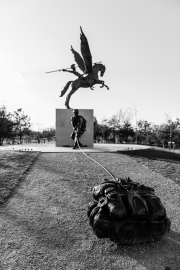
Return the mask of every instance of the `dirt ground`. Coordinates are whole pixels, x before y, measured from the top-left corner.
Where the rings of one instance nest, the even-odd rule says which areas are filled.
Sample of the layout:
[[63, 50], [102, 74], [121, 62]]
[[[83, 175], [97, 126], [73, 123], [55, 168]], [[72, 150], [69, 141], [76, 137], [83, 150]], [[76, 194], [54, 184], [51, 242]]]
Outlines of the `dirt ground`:
[[[92, 188], [106, 178], [110, 178], [106, 171], [81, 153], [57, 153], [47, 154], [7, 152], [0, 151], [0, 172], [4, 172], [0, 178], [0, 193], [2, 200], [0, 207], [0, 269], [7, 270], [36, 269], [91, 270], [107, 269], [138, 270], [176, 270], [180, 269], [180, 173], [180, 155], [168, 152], [147, 149], [117, 153], [92, 153], [88, 155], [110, 170], [117, 177], [129, 177], [134, 180], [154, 188], [166, 208], [168, 217], [172, 220], [171, 232], [159, 242], [143, 245], [138, 245], [122, 247], [118, 247], [106, 239], [98, 239], [93, 233], [86, 214], [88, 203], [92, 201]], [[12, 188], [13, 178], [15, 183]]]

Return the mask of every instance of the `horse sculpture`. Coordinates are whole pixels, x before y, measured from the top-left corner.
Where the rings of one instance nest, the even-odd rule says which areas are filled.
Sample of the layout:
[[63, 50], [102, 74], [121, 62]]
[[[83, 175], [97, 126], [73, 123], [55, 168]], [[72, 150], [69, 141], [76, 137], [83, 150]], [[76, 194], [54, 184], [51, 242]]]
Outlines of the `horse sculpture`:
[[69, 105], [70, 98], [80, 87], [87, 88], [91, 87], [91, 90], [94, 90], [93, 85], [97, 84], [101, 84], [101, 88], [105, 86], [109, 91], [109, 87], [105, 84], [103, 80], [99, 80], [98, 74], [100, 71], [100, 74], [101, 78], [104, 74], [105, 70], [106, 69], [104, 65], [100, 63], [96, 63], [92, 66], [92, 58], [87, 39], [83, 32], [81, 27], [80, 26], [81, 32], [80, 36], [81, 44], [81, 51], [83, 58], [82, 58], [80, 54], [74, 50], [71, 45], [71, 50], [74, 55], [75, 60], [78, 65], [78, 67], [83, 71], [83, 75], [77, 72], [74, 63], [71, 67], [72, 70], [64, 69], [62, 69], [62, 71], [72, 73], [79, 77], [76, 80], [67, 82], [67, 83], [64, 88], [61, 92], [60, 97], [62, 97], [67, 91], [71, 83], [72, 83], [72, 88], [68, 95], [67, 94], [65, 105], [67, 109], [71, 109]]

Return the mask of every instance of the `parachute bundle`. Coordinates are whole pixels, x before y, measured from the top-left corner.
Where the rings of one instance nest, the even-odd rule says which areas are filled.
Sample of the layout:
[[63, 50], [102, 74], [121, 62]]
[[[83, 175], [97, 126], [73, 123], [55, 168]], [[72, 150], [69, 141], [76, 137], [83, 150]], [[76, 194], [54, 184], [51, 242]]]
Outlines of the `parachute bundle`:
[[95, 201], [89, 204], [87, 215], [88, 215], [90, 225], [93, 229], [95, 235], [99, 238], [108, 238], [113, 242], [117, 244], [131, 244], [152, 242], [158, 240], [160, 240], [163, 235], [170, 230], [170, 221], [167, 217], [165, 208], [158, 197], [155, 194], [153, 188], [140, 184], [131, 180], [130, 178], [124, 179], [120, 178], [114, 181], [110, 181], [106, 179], [100, 184], [94, 187], [93, 194]]

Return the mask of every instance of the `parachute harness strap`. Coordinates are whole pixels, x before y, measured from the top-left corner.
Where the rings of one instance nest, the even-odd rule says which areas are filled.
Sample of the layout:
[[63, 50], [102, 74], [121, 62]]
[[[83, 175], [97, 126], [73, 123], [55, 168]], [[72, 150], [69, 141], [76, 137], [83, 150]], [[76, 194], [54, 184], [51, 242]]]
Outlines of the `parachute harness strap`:
[[87, 155], [81, 148], [79, 145], [78, 139], [77, 142], [78, 146], [81, 151], [86, 157], [90, 159], [96, 163], [106, 171], [106, 172], [114, 179], [112, 180], [117, 179], [112, 173], [101, 164], [92, 158]]

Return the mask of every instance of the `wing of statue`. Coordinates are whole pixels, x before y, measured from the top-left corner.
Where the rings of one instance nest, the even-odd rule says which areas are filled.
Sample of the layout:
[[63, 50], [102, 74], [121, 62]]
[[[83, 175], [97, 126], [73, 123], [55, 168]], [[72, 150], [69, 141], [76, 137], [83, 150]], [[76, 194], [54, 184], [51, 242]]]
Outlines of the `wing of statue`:
[[91, 73], [93, 71], [92, 68], [92, 58], [91, 53], [89, 47], [88, 41], [82, 30], [81, 26], [80, 28], [81, 32], [80, 36], [81, 44], [81, 51], [85, 64], [87, 73]]
[[83, 59], [79, 53], [74, 50], [72, 46], [71, 45], [71, 50], [74, 55], [74, 58], [76, 62], [77, 63], [79, 68], [85, 73], [86, 69], [86, 67]]

